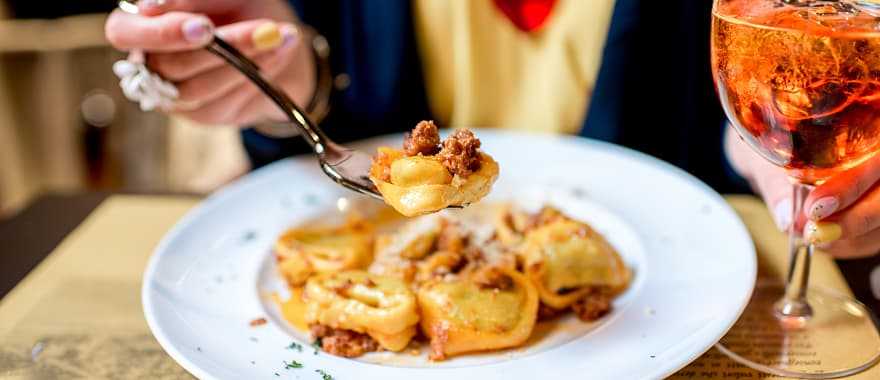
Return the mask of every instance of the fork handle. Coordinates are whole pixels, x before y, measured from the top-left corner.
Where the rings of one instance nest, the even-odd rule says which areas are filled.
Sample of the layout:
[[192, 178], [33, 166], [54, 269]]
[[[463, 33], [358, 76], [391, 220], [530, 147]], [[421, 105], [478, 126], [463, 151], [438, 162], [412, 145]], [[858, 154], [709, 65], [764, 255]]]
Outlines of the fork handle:
[[[333, 143], [319, 127], [311, 122], [307, 114], [288, 97], [286, 93], [270, 83], [263, 77], [258, 66], [232, 45], [215, 35], [212, 41], [205, 49], [220, 57], [243, 74], [250, 80], [267, 96], [275, 103], [288, 118], [292, 125], [296, 127], [316, 154], [323, 155], [327, 149]], [[314, 105], [316, 97], [310, 106]], [[321, 88], [326, 86], [318, 86]]]

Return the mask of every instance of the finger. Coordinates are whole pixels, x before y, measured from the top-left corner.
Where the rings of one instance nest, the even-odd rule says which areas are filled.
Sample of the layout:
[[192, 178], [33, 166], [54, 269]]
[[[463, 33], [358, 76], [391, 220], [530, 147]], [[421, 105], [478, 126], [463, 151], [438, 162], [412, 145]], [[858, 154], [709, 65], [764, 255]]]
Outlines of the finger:
[[235, 124], [235, 117], [238, 110], [244, 106], [251, 97], [255, 96], [254, 92], [248, 91], [248, 83], [242, 83], [234, 89], [226, 96], [221, 99], [215, 100], [204, 104], [200, 104], [194, 109], [185, 109], [177, 110], [173, 113], [178, 116], [184, 117], [203, 124], [216, 125], [231, 125]]
[[752, 182], [753, 186], [762, 197], [770, 210], [778, 228], [783, 231], [787, 231], [793, 224], [793, 215], [792, 186], [784, 170], [765, 161], [761, 160], [753, 163], [752, 172]]
[[218, 14], [227, 13], [241, 6], [241, 0], [142, 0], [137, 3], [139, 13], [146, 16], [153, 16], [173, 11], [181, 11], [195, 13], [205, 13]]
[[[224, 26], [217, 29], [217, 35], [237, 48], [245, 55], [251, 58], [259, 54], [278, 49], [283, 45], [295, 43], [300, 38], [298, 29], [292, 24], [279, 24], [267, 19], [240, 22]], [[190, 51], [165, 54], [151, 54], [147, 56], [147, 65], [163, 77], [173, 81], [181, 81], [224, 65], [223, 60], [210, 52], [200, 49]]]
[[[241, 72], [229, 66], [224, 65], [177, 84], [180, 100], [186, 102], [208, 103], [224, 96], [249, 80]], [[299, 45], [294, 43], [284, 45], [274, 52], [264, 53], [252, 59], [258, 66], [263, 68], [264, 74], [275, 73], [269, 69], [289, 63], [287, 56], [294, 54]]]
[[193, 12], [197, 10], [194, 6], [194, 2], [190, 1], [172, 0], [142, 0], [137, 3], [138, 9], [138, 13], [145, 16], [154, 16], [173, 11], [178, 11]]
[[859, 237], [871, 233], [880, 227], [880, 190], [880, 186], [873, 186], [857, 202], [846, 209], [818, 222], [811, 221], [805, 230], [805, 237], [812, 241], [827, 243], [839, 239], [847, 240]]
[[146, 17], [127, 13], [116, 9], [109, 17], [105, 25], [105, 34], [109, 42], [115, 47], [122, 50], [140, 49], [150, 51], [166, 52], [188, 50], [199, 48], [205, 45], [211, 40], [214, 27], [212, 22], [206, 16], [180, 12], [172, 12], [153, 17]]
[[821, 220], [830, 216], [840, 210], [845, 209], [854, 203], [880, 179], [880, 155], [856, 167], [838, 174], [834, 176], [821, 185], [814, 189], [805, 202], [805, 211], [808, 217], [813, 220]]
[[[247, 109], [248, 104], [258, 101], [269, 104], [268, 100], [254, 84], [249, 81], [245, 81], [232, 89], [226, 95], [209, 102], [195, 110], [179, 112], [177, 114], [206, 124], [243, 124], [256, 120], [260, 115], [245, 113], [252, 110]], [[278, 78], [290, 62], [293, 55], [280, 53], [274, 56], [279, 60], [266, 68], [263, 73], [267, 80], [272, 81]]]
[[[274, 76], [273, 81], [286, 90], [293, 101], [302, 107], [312, 98], [315, 86], [315, 76], [312, 52], [308, 49], [300, 48], [292, 51], [290, 62], [285, 64], [285, 67], [295, 67], [295, 69], [283, 71]], [[270, 120], [286, 120], [286, 116], [274, 103], [267, 100], [262, 96], [251, 100], [238, 114], [243, 115], [259, 115]]]
[[841, 240], [828, 244], [821, 245], [819, 249], [839, 259], [851, 259], [862, 258], [876, 255], [880, 250], [880, 230], [874, 230], [867, 234], [854, 238], [845, 240]]

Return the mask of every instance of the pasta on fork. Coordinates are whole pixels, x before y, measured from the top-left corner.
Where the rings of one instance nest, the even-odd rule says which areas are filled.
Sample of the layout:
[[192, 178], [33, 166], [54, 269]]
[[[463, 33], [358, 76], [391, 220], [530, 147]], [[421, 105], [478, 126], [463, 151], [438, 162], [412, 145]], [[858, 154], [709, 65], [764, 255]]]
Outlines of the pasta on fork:
[[405, 138], [402, 150], [386, 147], [380, 147], [371, 167], [370, 178], [387, 203], [403, 215], [409, 217], [427, 214], [452, 206], [465, 206], [480, 200], [489, 192], [499, 173], [499, 166], [490, 156], [479, 150], [481, 143], [469, 130], [463, 129], [457, 130], [441, 143], [438, 128], [430, 121], [422, 121]]

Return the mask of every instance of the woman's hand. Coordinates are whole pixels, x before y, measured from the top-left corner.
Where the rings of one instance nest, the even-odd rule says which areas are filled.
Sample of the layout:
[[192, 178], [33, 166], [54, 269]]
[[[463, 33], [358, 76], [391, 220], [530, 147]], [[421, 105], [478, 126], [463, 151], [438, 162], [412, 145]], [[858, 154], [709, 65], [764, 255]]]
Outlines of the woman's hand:
[[806, 216], [809, 220], [804, 228], [804, 236], [840, 258], [856, 258], [876, 255], [880, 249], [880, 187], [875, 185], [880, 177], [880, 156], [873, 158], [854, 168], [836, 175], [821, 185], [816, 187], [808, 197], [804, 208]]
[[267, 119], [282, 120], [284, 115], [251, 83], [239, 72], [203, 48], [211, 41], [212, 33], [216, 33], [258, 64], [266, 79], [285, 90], [297, 104], [304, 105], [311, 99], [315, 85], [315, 68], [311, 50], [294, 24], [295, 16], [285, 1], [276, 0], [146, 0], [138, 2], [139, 14], [135, 15], [117, 10], [110, 15], [105, 26], [105, 33], [112, 45], [121, 50], [139, 49], [147, 53], [147, 66], [165, 79], [175, 83], [180, 94], [177, 104], [170, 112], [207, 124], [245, 124]]
[[875, 185], [880, 178], [880, 156], [871, 159], [859, 166], [836, 175], [812, 191], [804, 203], [804, 213], [792, 223], [791, 211], [792, 207], [791, 185], [784, 170], [770, 163], [754, 152], [728, 127], [726, 143], [727, 154], [735, 169], [750, 181], [754, 189], [763, 197], [780, 229], [803, 228], [804, 237], [837, 258], [857, 258], [875, 255], [880, 251], [880, 187]]

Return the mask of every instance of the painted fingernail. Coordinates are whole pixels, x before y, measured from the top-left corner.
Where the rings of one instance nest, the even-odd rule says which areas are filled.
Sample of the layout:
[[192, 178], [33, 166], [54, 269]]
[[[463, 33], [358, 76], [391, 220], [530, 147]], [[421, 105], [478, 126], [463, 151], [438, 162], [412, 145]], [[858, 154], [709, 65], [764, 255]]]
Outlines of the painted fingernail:
[[803, 234], [805, 239], [812, 244], [827, 244], [840, 239], [842, 235], [842, 229], [840, 225], [836, 223], [826, 222], [820, 222], [810, 221], [805, 225]]
[[293, 26], [288, 25], [281, 28], [281, 32], [283, 41], [281, 45], [280, 49], [289, 49], [295, 45], [299, 40], [299, 30]]
[[252, 34], [252, 42], [257, 50], [269, 50], [277, 48], [284, 42], [283, 39], [282, 34], [277, 24], [273, 22], [267, 22], [257, 27]]
[[831, 215], [836, 212], [839, 206], [839, 202], [836, 197], [823, 197], [816, 201], [810, 209], [808, 217], [813, 220], [820, 220], [825, 218]]
[[201, 18], [194, 18], [185, 21], [182, 26], [182, 31], [185, 39], [190, 42], [196, 44], [200, 44], [207, 43], [211, 37], [213, 30], [213, 25], [205, 19]]
[[785, 231], [791, 226], [792, 218], [792, 212], [793, 204], [791, 199], [788, 198], [778, 202], [773, 209], [773, 214], [774, 220], [777, 226], [780, 230]]

